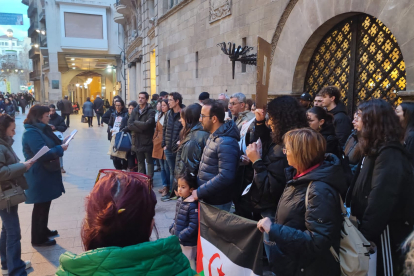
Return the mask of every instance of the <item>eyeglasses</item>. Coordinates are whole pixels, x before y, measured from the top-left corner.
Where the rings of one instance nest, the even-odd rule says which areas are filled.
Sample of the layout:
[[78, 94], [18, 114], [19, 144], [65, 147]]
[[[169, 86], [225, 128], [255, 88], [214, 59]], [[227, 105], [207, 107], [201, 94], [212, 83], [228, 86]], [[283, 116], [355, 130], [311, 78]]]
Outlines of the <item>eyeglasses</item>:
[[362, 113], [363, 112], [359, 111], [355, 113], [354, 118], [354, 119], [358, 121], [359, 120], [362, 118]]
[[202, 120], [206, 117], [210, 118], [213, 116], [209, 116], [201, 114], [200, 113], [200, 117]]
[[233, 106], [241, 103], [239, 102], [229, 102], [229, 105]]

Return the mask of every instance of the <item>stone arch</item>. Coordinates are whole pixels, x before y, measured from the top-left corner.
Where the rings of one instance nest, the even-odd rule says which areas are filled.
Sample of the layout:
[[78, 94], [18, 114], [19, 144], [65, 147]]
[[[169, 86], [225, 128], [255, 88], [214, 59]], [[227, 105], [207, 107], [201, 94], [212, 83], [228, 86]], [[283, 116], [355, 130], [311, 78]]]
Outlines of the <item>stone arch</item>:
[[290, 0], [277, 26], [272, 39], [272, 67], [269, 90], [269, 94], [297, 94], [303, 92], [303, 86], [308, 64], [313, 52], [324, 35], [339, 22], [350, 16], [360, 13], [365, 13], [376, 17], [388, 27], [397, 39], [406, 64], [407, 82], [407, 91], [414, 91], [414, 30], [411, 26], [414, 20], [404, 15], [414, 12], [414, 0], [403, 1], [399, 2], [380, 0], [363, 1], [355, 0], [350, 1], [336, 0]]

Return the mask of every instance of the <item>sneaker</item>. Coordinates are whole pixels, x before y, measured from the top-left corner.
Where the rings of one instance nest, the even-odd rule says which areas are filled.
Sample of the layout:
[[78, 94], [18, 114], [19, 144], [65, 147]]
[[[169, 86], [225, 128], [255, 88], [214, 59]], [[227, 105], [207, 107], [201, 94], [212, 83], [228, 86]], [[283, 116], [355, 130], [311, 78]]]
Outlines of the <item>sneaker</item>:
[[[25, 268], [26, 270], [30, 268], [32, 266], [31, 261], [25, 261], [26, 266]], [[7, 269], [3, 269], [1, 270], [2, 274], [3, 275], [8, 275], [8, 271]]]
[[169, 196], [170, 195], [169, 192], [169, 188], [165, 187], [164, 191], [162, 192], [161, 196], [164, 197], [168, 195]]
[[168, 194], [164, 196], [161, 198], [162, 203], [163, 202], [164, 202], [172, 200], [172, 197], [171, 199], [170, 194]]
[[168, 187], [164, 186], [162, 188], [157, 191], [162, 194], [166, 189]]
[[169, 199], [171, 200], [177, 200], [178, 198], [178, 196], [174, 196]]

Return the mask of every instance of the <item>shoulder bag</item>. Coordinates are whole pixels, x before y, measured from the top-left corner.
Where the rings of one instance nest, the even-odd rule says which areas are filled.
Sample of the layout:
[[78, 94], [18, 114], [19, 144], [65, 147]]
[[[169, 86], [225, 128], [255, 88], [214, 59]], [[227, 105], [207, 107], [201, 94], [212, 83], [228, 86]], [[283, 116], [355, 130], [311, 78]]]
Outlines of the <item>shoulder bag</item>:
[[[337, 262], [340, 262], [341, 272], [341, 276], [365, 276], [368, 274], [370, 257], [369, 254], [369, 250], [370, 244], [362, 234], [349, 219], [341, 196], [339, 195], [342, 213], [344, 219], [341, 234], [339, 257], [333, 246], [330, 247], [330, 251]], [[308, 207], [309, 186], [314, 182], [310, 182], [307, 188], [305, 199], [305, 206]]]
[[0, 210], [8, 209], [7, 210], [8, 214], [10, 211], [10, 207], [18, 205], [18, 204], [23, 202], [27, 199], [26, 198], [24, 191], [20, 186], [15, 183], [11, 183], [11, 188], [4, 190], [3, 189], [2, 185], [0, 185]]
[[115, 147], [114, 151], [130, 151], [132, 146], [132, 142], [131, 135], [127, 132], [119, 131], [115, 136]]

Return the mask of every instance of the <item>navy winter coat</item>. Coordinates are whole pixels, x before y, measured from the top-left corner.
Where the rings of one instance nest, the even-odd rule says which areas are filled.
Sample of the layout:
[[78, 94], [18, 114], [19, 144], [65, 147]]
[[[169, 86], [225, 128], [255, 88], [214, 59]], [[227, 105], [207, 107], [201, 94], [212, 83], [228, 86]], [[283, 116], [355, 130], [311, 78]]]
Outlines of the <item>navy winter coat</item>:
[[7, 104], [5, 104], [5, 113], [12, 117], [16, 116], [15, 115], [15, 109], [13, 104], [11, 103]]
[[50, 116], [49, 124], [54, 126], [55, 127], [57, 131], [64, 132], [67, 130], [67, 126], [66, 126], [64, 118], [56, 113], [51, 115]]
[[220, 205], [228, 203], [232, 201], [232, 195], [234, 191], [236, 179], [236, 174], [238, 167], [240, 156], [240, 151], [238, 142], [240, 139], [240, 134], [238, 128], [233, 120], [230, 120], [225, 123], [212, 134], [211, 134], [206, 143], [200, 163], [198, 178], [198, 187], [197, 191], [198, 197], [208, 204], [215, 205]]
[[[340, 265], [334, 258], [330, 251], [331, 245], [338, 254], [339, 249], [341, 228], [343, 219], [341, 214], [340, 195], [346, 191], [347, 187], [340, 160], [332, 154], [327, 154], [324, 161], [320, 166], [295, 180], [296, 170], [292, 167], [285, 169], [288, 182], [279, 202], [275, 221], [269, 232], [269, 240], [277, 244], [270, 247], [270, 262], [272, 270], [278, 276], [306, 275], [311, 276], [340, 276]], [[305, 195], [309, 185], [308, 206], [305, 206]]]
[[177, 201], [176, 208], [176, 213], [174, 221], [169, 230], [171, 234], [177, 236], [180, 242], [184, 246], [197, 246], [198, 226], [198, 203], [191, 195], [184, 200], [180, 197]]
[[64, 152], [61, 146], [61, 142], [53, 132], [50, 126], [40, 123], [33, 124], [24, 124], [25, 130], [22, 138], [23, 152], [26, 161], [34, 157], [34, 156], [43, 146], [47, 146], [51, 149], [46, 154], [39, 158], [25, 174], [26, 179], [30, 188], [25, 191], [27, 197], [26, 202], [27, 204], [48, 202], [61, 196], [65, 191], [62, 180], [61, 169], [51, 172], [45, 168], [44, 163], [62, 157]]

